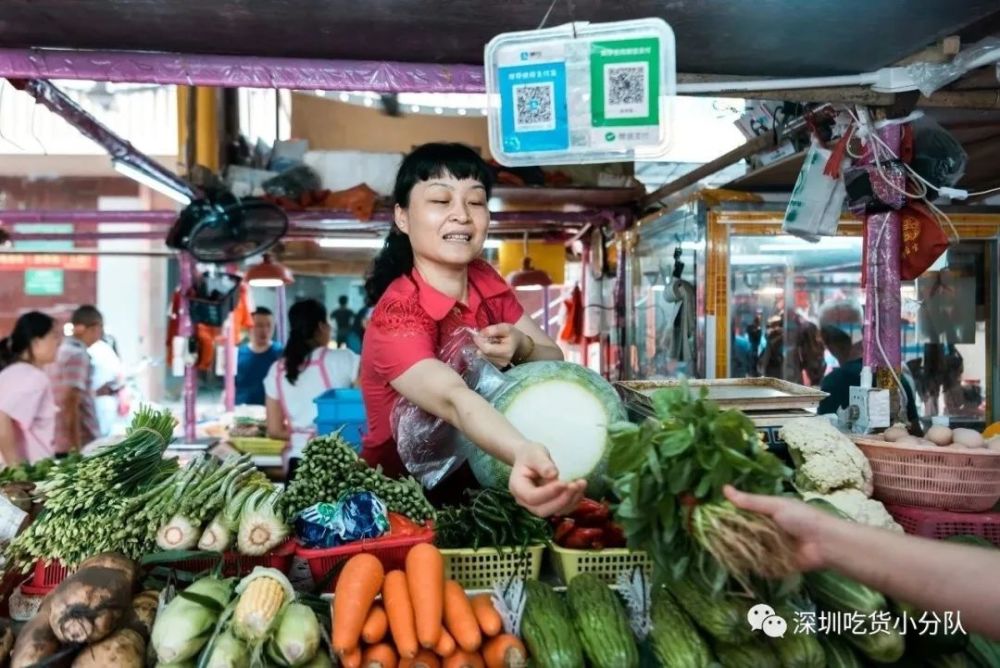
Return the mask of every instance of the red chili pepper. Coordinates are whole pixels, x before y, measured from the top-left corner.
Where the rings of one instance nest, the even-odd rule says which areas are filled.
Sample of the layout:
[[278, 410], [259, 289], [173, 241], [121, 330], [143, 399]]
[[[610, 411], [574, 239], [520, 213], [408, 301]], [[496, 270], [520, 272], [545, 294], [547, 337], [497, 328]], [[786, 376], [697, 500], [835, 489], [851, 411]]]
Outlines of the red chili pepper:
[[574, 520], [568, 517], [562, 519], [558, 526], [556, 527], [553, 538], [557, 545], [564, 546], [564, 541], [575, 528], [576, 524]]
[[603, 529], [593, 528], [576, 527], [566, 538], [565, 543], [565, 547], [573, 549], [593, 549], [595, 541], [599, 542], [603, 534]]
[[415, 523], [411, 520], [403, 515], [390, 512], [389, 517], [390, 528], [389, 535], [396, 536], [410, 536], [424, 531], [424, 527]]
[[610, 519], [610, 509], [607, 504], [588, 499], [583, 499], [571, 515], [579, 524], [591, 527], [600, 527], [607, 523]]
[[612, 523], [607, 526], [604, 531], [604, 541], [607, 547], [617, 548], [626, 546], [627, 542], [626, 537], [622, 528], [616, 524]]

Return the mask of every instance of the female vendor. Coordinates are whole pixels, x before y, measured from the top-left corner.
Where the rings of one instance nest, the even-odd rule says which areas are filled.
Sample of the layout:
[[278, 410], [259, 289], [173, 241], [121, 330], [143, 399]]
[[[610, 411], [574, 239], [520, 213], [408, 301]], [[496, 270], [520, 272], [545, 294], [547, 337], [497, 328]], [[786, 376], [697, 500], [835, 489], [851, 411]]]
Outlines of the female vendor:
[[[474, 341], [483, 355], [500, 368], [532, 361], [562, 359], [562, 351], [524, 312], [504, 279], [480, 257], [489, 225], [488, 203], [492, 184], [490, 169], [472, 149], [460, 144], [431, 143], [418, 147], [401, 162], [394, 188], [394, 224], [370, 272], [365, 286], [369, 302], [374, 305], [362, 350], [360, 382], [369, 420], [362, 455], [371, 466], [380, 465], [388, 475], [405, 475], [389, 423], [393, 407], [400, 396], [458, 429], [475, 445], [513, 467], [509, 489], [518, 502], [541, 517], [573, 509], [583, 495], [585, 481], [559, 481], [556, 468], [543, 444], [530, 442], [481, 396], [467, 386], [460, 375], [437, 357], [442, 343], [457, 329], [468, 327], [478, 331]], [[477, 486], [467, 464], [430, 491], [434, 502], [457, 502], [466, 488]]]

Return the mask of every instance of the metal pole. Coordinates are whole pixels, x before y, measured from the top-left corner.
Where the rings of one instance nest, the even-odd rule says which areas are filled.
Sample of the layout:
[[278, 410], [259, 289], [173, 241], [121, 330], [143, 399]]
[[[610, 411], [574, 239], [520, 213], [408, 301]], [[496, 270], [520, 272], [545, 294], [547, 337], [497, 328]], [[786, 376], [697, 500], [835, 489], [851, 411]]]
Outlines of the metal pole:
[[276, 288], [277, 306], [277, 334], [279, 342], [283, 345], [287, 344], [286, 329], [286, 320], [287, 316], [286, 305], [286, 289], [284, 284]]
[[[178, 255], [180, 279], [180, 287], [179, 334], [189, 343], [194, 333], [194, 328], [190, 315], [188, 295], [193, 286], [194, 261], [190, 254], [183, 252]], [[194, 442], [196, 433], [197, 368], [195, 363], [185, 363], [183, 391], [184, 409], [184, 437], [186, 442]]]
[[[225, 408], [227, 412], [232, 412], [235, 407], [236, 350], [234, 339], [239, 333], [236, 329], [235, 314], [230, 312], [224, 327], [225, 340], [224, 345], [224, 396]], [[226, 269], [228, 273], [235, 274], [238, 268], [234, 265], [229, 264]]]

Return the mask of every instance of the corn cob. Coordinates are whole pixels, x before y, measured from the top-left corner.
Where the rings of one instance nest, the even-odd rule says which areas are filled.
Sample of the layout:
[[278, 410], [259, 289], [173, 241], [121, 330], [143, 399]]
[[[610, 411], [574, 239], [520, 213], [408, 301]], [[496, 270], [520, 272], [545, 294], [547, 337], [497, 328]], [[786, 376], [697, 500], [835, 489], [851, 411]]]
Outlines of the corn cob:
[[240, 597], [234, 612], [233, 629], [238, 636], [249, 641], [262, 641], [278, 621], [279, 615], [285, 604], [294, 599], [294, 592], [286, 577], [277, 570], [257, 567], [253, 572], [241, 581], [237, 588]]

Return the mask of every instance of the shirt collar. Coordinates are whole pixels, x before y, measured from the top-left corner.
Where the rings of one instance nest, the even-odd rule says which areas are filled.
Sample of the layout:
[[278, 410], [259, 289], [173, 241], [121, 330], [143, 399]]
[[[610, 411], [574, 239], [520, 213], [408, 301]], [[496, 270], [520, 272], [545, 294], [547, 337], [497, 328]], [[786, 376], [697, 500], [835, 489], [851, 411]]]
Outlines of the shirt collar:
[[[469, 293], [469, 308], [477, 309], [481, 300], [492, 298], [509, 291], [510, 287], [494, 269], [486, 261], [478, 259], [469, 264], [468, 271]], [[458, 300], [441, 292], [426, 282], [415, 267], [411, 273], [411, 277], [417, 288], [419, 302], [424, 311], [435, 321], [442, 321], [452, 309], [459, 305]]]

